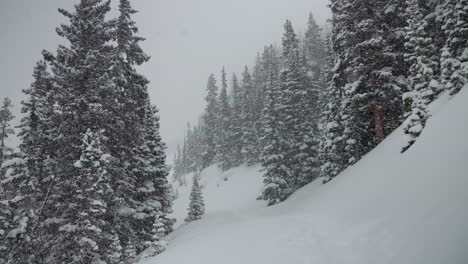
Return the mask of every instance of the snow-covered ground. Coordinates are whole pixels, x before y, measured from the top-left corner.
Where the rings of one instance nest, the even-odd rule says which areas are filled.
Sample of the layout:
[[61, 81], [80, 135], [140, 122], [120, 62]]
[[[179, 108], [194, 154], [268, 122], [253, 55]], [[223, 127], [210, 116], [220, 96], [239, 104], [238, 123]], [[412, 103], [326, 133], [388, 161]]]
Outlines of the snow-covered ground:
[[[168, 249], [163, 253], [151, 259], [142, 260], [141, 264], [315, 264], [443, 264], [468, 264], [468, 89], [464, 89], [455, 97], [449, 100], [445, 97], [432, 104], [433, 114], [422, 135], [412, 148], [403, 155], [399, 153], [402, 135], [399, 129], [356, 165], [346, 170], [334, 180], [323, 186], [318, 180], [301, 189], [281, 205], [268, 207], [256, 199], [262, 189], [260, 167], [249, 167], [237, 168], [224, 173], [213, 167], [204, 171], [202, 176], [207, 214], [202, 220], [181, 226], [170, 236]], [[179, 187], [179, 199], [174, 203], [175, 215], [180, 223], [185, 216], [190, 187]]]

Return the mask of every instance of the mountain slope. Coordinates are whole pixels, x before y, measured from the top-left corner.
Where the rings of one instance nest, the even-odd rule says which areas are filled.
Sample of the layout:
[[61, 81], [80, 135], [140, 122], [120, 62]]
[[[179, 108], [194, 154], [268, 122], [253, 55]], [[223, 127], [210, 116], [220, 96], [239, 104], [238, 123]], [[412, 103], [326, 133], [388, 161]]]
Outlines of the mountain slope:
[[[468, 123], [466, 119], [468, 115], [468, 89], [464, 89], [454, 98], [443, 97], [431, 106], [434, 114], [429, 120], [425, 130], [413, 147], [404, 154], [400, 154], [401, 129], [397, 130], [375, 149], [354, 166], [341, 173], [336, 179], [323, 186], [319, 181], [312, 183], [298, 191], [284, 203], [271, 207], [265, 207], [264, 203], [254, 200], [261, 191], [261, 173], [257, 172], [258, 167], [239, 168], [223, 173], [214, 168], [207, 169], [202, 176], [206, 201], [207, 214], [202, 220], [182, 226], [171, 235], [169, 248], [163, 253], [151, 259], [143, 260], [141, 264], [179, 264], [183, 263], [226, 264], [250, 263], [255, 264], [301, 264], [312, 263], [361, 264], [365, 263], [412, 264], [468, 263], [468, 149]], [[182, 200], [189, 187], [179, 189], [180, 197], [175, 207], [179, 220], [184, 214]]]

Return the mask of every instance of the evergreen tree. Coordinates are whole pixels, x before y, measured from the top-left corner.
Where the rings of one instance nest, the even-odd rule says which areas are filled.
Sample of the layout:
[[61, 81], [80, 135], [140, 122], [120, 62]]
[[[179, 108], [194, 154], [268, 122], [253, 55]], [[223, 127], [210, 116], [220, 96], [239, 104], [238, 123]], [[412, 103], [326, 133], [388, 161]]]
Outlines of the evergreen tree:
[[289, 160], [287, 165], [292, 171], [293, 175], [293, 179], [288, 179], [292, 188], [296, 189], [310, 182], [318, 176], [318, 144], [317, 140], [318, 110], [318, 97], [319, 87], [311, 85], [307, 76], [307, 71], [304, 57], [302, 56], [298, 41], [295, 34], [290, 21], [288, 20], [285, 25], [285, 31], [283, 39], [283, 56], [284, 65], [280, 75], [281, 100], [284, 102], [285, 108], [283, 109], [284, 121], [287, 131], [286, 131], [289, 142], [288, 150], [283, 155], [288, 156]]
[[244, 160], [248, 165], [252, 165], [258, 161], [257, 145], [256, 145], [258, 141], [256, 131], [255, 132], [256, 123], [254, 115], [255, 96], [253, 82], [252, 77], [247, 66], [246, 66], [242, 75], [242, 103], [241, 107], [242, 111], [242, 135], [241, 139], [242, 143], [242, 155]]
[[25, 156], [20, 153], [16, 153], [11, 156], [9, 160], [5, 161], [2, 167], [6, 172], [1, 182], [0, 205], [0, 218], [1, 222], [0, 229], [0, 259], [5, 263], [11, 264], [21, 262], [27, 263], [33, 261], [37, 252], [37, 239], [33, 236], [32, 232], [37, 221], [37, 196], [38, 192], [37, 187], [38, 182], [36, 178], [30, 177], [27, 170]]
[[208, 79], [207, 90], [207, 95], [205, 99], [207, 103], [203, 117], [204, 132], [204, 136], [205, 146], [203, 154], [203, 169], [213, 164], [213, 161], [216, 154], [216, 136], [218, 133], [218, 113], [219, 109], [218, 100], [218, 89], [214, 75], [210, 75]]
[[47, 64], [40, 60], [36, 65], [33, 72], [34, 81], [28, 89], [22, 90], [29, 98], [22, 102], [23, 106], [21, 110], [25, 117], [21, 120], [19, 136], [21, 140], [20, 151], [17, 158], [21, 158], [22, 163], [13, 163], [10, 168], [14, 173], [15, 179], [11, 178], [11, 184], [5, 184], [5, 191], [12, 201], [17, 197], [24, 197], [19, 201], [12, 202], [15, 218], [18, 222], [14, 223], [16, 229], [10, 230], [10, 239], [19, 227], [23, 232], [14, 236], [16, 244], [14, 247], [10, 247], [9, 260], [14, 263], [18, 261], [32, 261], [37, 258], [36, 253], [42, 239], [37, 235], [36, 228], [41, 220], [42, 214], [41, 204], [47, 202], [48, 187], [53, 180], [51, 166], [51, 157], [55, 151], [54, 138], [56, 137], [54, 119], [54, 93], [51, 76], [47, 71]]
[[54, 261], [70, 263], [119, 263], [120, 255], [120, 243], [111, 222], [109, 197], [113, 196], [113, 190], [111, 184], [111, 176], [106, 168], [107, 164], [110, 160], [110, 156], [103, 148], [102, 143], [105, 139], [100, 131], [94, 132], [88, 129], [84, 135], [83, 140], [81, 157], [73, 164], [76, 169], [73, 181], [77, 188], [70, 194], [75, 197], [76, 201], [73, 206], [67, 206], [65, 214], [74, 216], [67, 219], [59, 229], [59, 235], [66, 239], [61, 240], [61, 243], [54, 245]]
[[269, 75], [266, 87], [266, 98], [262, 121], [262, 143], [264, 146], [261, 155], [261, 163], [264, 172], [263, 181], [265, 185], [265, 189], [259, 199], [266, 200], [270, 206], [285, 200], [289, 196], [290, 190], [290, 186], [288, 180], [292, 175], [290, 169], [285, 166], [288, 157], [284, 155], [285, 150], [288, 146], [288, 141], [284, 134], [285, 127], [281, 119], [281, 110], [284, 108], [279, 99], [279, 84], [277, 78], [277, 73], [272, 69], [270, 69]]
[[185, 174], [184, 160], [183, 151], [181, 151], [181, 148], [179, 144], [177, 147], [177, 152], [175, 153], [174, 162], [174, 176], [173, 174], [174, 179], [173, 180], [178, 182], [179, 186], [186, 185], [185, 180], [183, 176], [183, 174]]
[[146, 111], [145, 132], [142, 144], [134, 152], [137, 163], [133, 171], [137, 178], [137, 191], [133, 199], [136, 203], [135, 213], [132, 220], [133, 228], [136, 232], [135, 236], [138, 242], [136, 247], [137, 253], [142, 251], [147, 247], [155, 242], [152, 230], [158, 215], [160, 221], [164, 224], [164, 228], [167, 230], [167, 234], [172, 231], [172, 226], [175, 221], [167, 216], [172, 212], [171, 188], [167, 179], [168, 173], [168, 169], [165, 164], [165, 152], [166, 146], [162, 141], [159, 132], [159, 120], [157, 108], [148, 104]]
[[[60, 110], [57, 117], [60, 121], [57, 131], [61, 136], [56, 139], [56, 144], [67, 147], [58, 148], [54, 156], [53, 162], [56, 166], [53, 172], [54, 177], [50, 190], [51, 195], [43, 210], [49, 219], [62, 219], [62, 221], [47, 228], [42, 227], [40, 231], [46, 240], [42, 246], [45, 259], [50, 263], [71, 263], [81, 261], [87, 262], [98, 261], [97, 256], [91, 257], [91, 251], [95, 246], [93, 242], [70, 240], [67, 234], [78, 229], [70, 228], [75, 225], [78, 206], [87, 206], [77, 193], [85, 191], [87, 182], [77, 182], [75, 176], [79, 175], [85, 179], [87, 174], [80, 168], [74, 166], [74, 161], [79, 160], [82, 154], [82, 137], [88, 129], [94, 133], [104, 130], [103, 138], [107, 138], [111, 141], [104, 143], [109, 154], [113, 154], [112, 148], [106, 146], [113, 146], [116, 124], [120, 124], [121, 120], [113, 114], [113, 103], [115, 103], [115, 86], [111, 79], [111, 69], [114, 63], [114, 49], [111, 44], [112, 36], [113, 22], [104, 20], [110, 9], [110, 3], [98, 0], [94, 1], [81, 0], [75, 7], [75, 12], [69, 12], [60, 8], [60, 13], [70, 20], [69, 24], [62, 24], [57, 30], [58, 35], [70, 41], [70, 47], [63, 46], [59, 47], [55, 56], [45, 51], [44, 56], [51, 63], [54, 76], [54, 83], [60, 91], [56, 104]], [[99, 222], [101, 215], [97, 214], [87, 214], [88, 222], [95, 224]], [[111, 244], [103, 243], [99, 250], [100, 254], [111, 251]], [[112, 204], [112, 195], [103, 195], [102, 200], [107, 205]], [[82, 249], [73, 243], [82, 243]], [[100, 258], [105, 259], [110, 255], [101, 255]], [[106, 230], [108, 234], [113, 235], [112, 230]], [[61, 251], [67, 252], [63, 256]]]
[[[53, 97], [44, 96], [46, 89], [30, 91], [31, 99], [28, 103], [28, 114], [22, 127], [24, 156], [26, 165], [23, 170], [26, 178], [34, 182], [24, 185], [33, 190], [19, 190], [38, 211], [30, 210], [32, 214], [28, 219], [39, 219], [33, 229], [27, 232], [31, 237], [29, 245], [38, 245], [37, 254], [30, 254], [29, 260], [38, 263], [128, 263], [152, 241], [152, 227], [156, 213], [163, 215], [165, 229], [170, 232], [174, 220], [164, 217], [171, 212], [170, 189], [167, 182], [167, 168], [165, 164], [164, 146], [159, 135], [159, 121], [156, 115], [157, 110], [150, 106], [147, 90], [147, 80], [135, 70], [135, 66], [149, 60], [137, 43], [143, 39], [135, 36], [137, 28], [129, 16], [135, 12], [130, 6], [129, 1], [122, 0], [119, 5], [120, 17], [116, 20], [105, 21], [110, 8], [110, 2], [99, 0], [81, 0], [75, 7], [74, 12], [59, 10], [70, 22], [57, 28], [57, 33], [69, 41], [71, 46], [59, 46], [56, 56], [44, 51], [44, 57], [52, 66], [52, 88], [57, 91]], [[42, 73], [44, 81], [48, 79], [43, 68]], [[48, 149], [44, 152], [37, 151], [37, 147]], [[44, 164], [44, 171], [38, 170], [40, 164]], [[13, 256], [10, 260], [15, 263], [18, 259]], [[35, 200], [35, 192], [40, 194]], [[37, 190], [33, 188], [38, 181]], [[72, 232], [74, 239], [68, 237]], [[34, 146], [27, 141], [35, 142]]]
[[12, 107], [11, 100], [8, 98], [4, 98], [2, 106], [0, 110], [0, 165], [2, 164], [5, 158], [12, 150], [6, 146], [6, 139], [10, 135], [14, 134], [14, 130], [11, 127], [10, 121], [14, 119], [13, 113], [12, 115], [10, 108]]
[[317, 24], [312, 13], [310, 13], [309, 16], [306, 30], [304, 40], [304, 49], [307, 63], [309, 70], [308, 74], [314, 82], [318, 82], [320, 77], [325, 57], [325, 44], [321, 36], [322, 29]]
[[262, 157], [262, 164], [265, 171], [264, 177], [265, 189], [260, 199], [268, 200], [269, 205], [283, 201], [294, 191], [318, 177], [318, 143], [317, 139], [318, 117], [318, 87], [311, 85], [308, 78], [305, 60], [299, 46], [299, 42], [289, 20], [285, 24], [285, 32], [283, 38], [283, 68], [280, 73], [279, 84], [275, 83], [275, 71], [270, 69], [267, 93], [267, 97], [263, 120], [264, 134], [263, 142], [265, 146]]
[[197, 154], [201, 156], [199, 151], [203, 151], [199, 146], [197, 131], [196, 126], [192, 129], [190, 125], [190, 123], [187, 124], [186, 141], [185, 156], [186, 164], [186, 168], [185, 173], [191, 172], [196, 170], [198, 164], [197, 159]]
[[406, 36], [406, 45], [407, 52], [404, 57], [410, 66], [410, 73], [408, 80], [412, 90], [404, 95], [404, 99], [411, 102], [411, 113], [408, 117], [403, 126], [403, 130], [407, 138], [403, 146], [402, 152], [406, 151], [416, 140], [422, 131], [429, 116], [427, 105], [433, 100], [439, 89], [439, 82], [435, 79], [438, 72], [437, 56], [434, 54], [436, 49], [431, 38], [427, 34], [428, 26], [427, 21], [423, 18], [422, 10], [417, 0], [407, 0], [407, 12], [408, 24]]
[[190, 195], [190, 201], [188, 209], [188, 215], [185, 219], [185, 222], [190, 222], [195, 221], [201, 219], [205, 212], [204, 203], [202, 192], [202, 188], [199, 184], [199, 179], [200, 175], [198, 170], [193, 178], [193, 182]]
[[458, 93], [468, 82], [468, 11], [466, 7], [468, 3], [466, 0], [451, 0], [444, 3], [442, 14], [440, 15], [443, 22], [442, 29], [446, 36], [445, 44], [442, 50], [441, 59], [441, 83], [446, 90], [449, 90], [451, 95]]
[[242, 129], [243, 125], [242, 118], [242, 110], [243, 100], [242, 91], [240, 86], [238, 82], [237, 76], [233, 73], [232, 80], [232, 104], [231, 119], [229, 129], [229, 144], [231, 147], [230, 158], [232, 166], [235, 167], [240, 165], [243, 163], [242, 148]]
[[258, 129], [262, 111], [264, 107], [265, 95], [265, 87], [267, 76], [266, 67], [265, 69], [266, 64], [263, 60], [263, 56], [258, 53], [255, 60], [255, 64], [252, 71], [253, 93], [253, 100], [252, 98], [253, 104], [252, 108], [253, 119], [256, 123], [256, 127], [255, 131], [259, 131]]
[[218, 133], [216, 151], [216, 163], [220, 166], [222, 170], [226, 170], [232, 167], [231, 162], [229, 155], [231, 148], [229, 138], [229, 131], [231, 116], [231, 108], [228, 97], [227, 92], [227, 84], [226, 73], [223, 66], [221, 75], [222, 79], [222, 85], [218, 101], [219, 105], [218, 122]]
[[[145, 189], [145, 187], [139, 189], [139, 184], [147, 184], [150, 178], [154, 176], [148, 170], [148, 163], [155, 163], [151, 156], [153, 149], [146, 143], [148, 117], [154, 114], [149, 106], [149, 97], [147, 89], [149, 81], [142, 75], [137, 72], [136, 67], [148, 61], [150, 57], [144, 53], [140, 45], [144, 38], [137, 36], [138, 30], [132, 17], [137, 11], [132, 8], [129, 0], [119, 0], [119, 15], [115, 21], [115, 28], [112, 33], [112, 37], [117, 45], [114, 52], [113, 65], [111, 75], [115, 85], [113, 98], [114, 102], [108, 106], [116, 117], [112, 126], [108, 133], [113, 140], [111, 144], [111, 153], [118, 153], [119, 160], [113, 168], [116, 180], [114, 185], [116, 200], [118, 204], [119, 211], [124, 212], [129, 210], [137, 212], [132, 215], [122, 214], [113, 221], [118, 230], [123, 248], [123, 261], [130, 261], [142, 250], [146, 247], [146, 243], [150, 236], [150, 230], [145, 224], [151, 225], [151, 215], [145, 215], [145, 219], [134, 220], [147, 213], [138, 211], [146, 202], [151, 203], [155, 200], [154, 193], [149, 194], [146, 201], [140, 191]], [[135, 225], [135, 222], [145, 223], [141, 225]]]
[[119, 15], [116, 21], [116, 27], [113, 36], [117, 44], [114, 61], [113, 73], [113, 79], [116, 86], [114, 90], [116, 99], [114, 103], [110, 104], [111, 108], [119, 118], [120, 122], [113, 124], [112, 129], [115, 130], [114, 135], [116, 148], [115, 152], [119, 153], [124, 152], [126, 156], [131, 156], [131, 152], [142, 134], [145, 118], [146, 104], [149, 97], [147, 89], [149, 81], [142, 75], [137, 72], [135, 67], [148, 61], [150, 57], [144, 53], [139, 43], [145, 39], [136, 35], [139, 31], [131, 17], [137, 12], [132, 8], [129, 0], [119, 0]]
[[343, 58], [339, 58], [339, 64], [335, 71], [341, 81], [335, 84], [345, 93], [342, 102], [342, 114], [343, 140], [346, 144], [345, 152], [342, 156], [350, 166], [356, 162], [382, 140], [401, 123], [403, 112], [401, 101], [402, 94], [407, 88], [400, 74], [405, 71], [403, 59], [403, 49], [397, 33], [401, 31], [399, 24], [402, 16], [399, 12], [402, 6], [402, 1], [397, 0], [389, 2], [385, 1], [378, 1], [370, 6], [367, 0], [340, 3], [340, 13], [337, 17], [340, 21], [338, 45], [342, 45]]
[[163, 219], [160, 215], [156, 215], [152, 230], [152, 241], [149, 245], [151, 249], [150, 256], [154, 256], [159, 254], [163, 252], [166, 249], [167, 243], [162, 239], [171, 231], [166, 229], [166, 226]]

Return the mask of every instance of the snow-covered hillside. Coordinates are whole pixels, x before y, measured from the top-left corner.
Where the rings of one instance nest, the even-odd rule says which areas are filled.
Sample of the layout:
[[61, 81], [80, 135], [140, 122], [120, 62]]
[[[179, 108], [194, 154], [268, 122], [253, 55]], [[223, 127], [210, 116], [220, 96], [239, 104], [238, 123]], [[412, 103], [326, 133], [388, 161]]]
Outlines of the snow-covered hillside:
[[[169, 247], [165, 252], [151, 259], [142, 260], [141, 264], [181, 264], [185, 263], [204, 264], [314, 264], [377, 264], [443, 264], [468, 264], [468, 166], [468, 106], [468, 89], [464, 89], [453, 99], [442, 98], [432, 105], [433, 113], [422, 135], [411, 149], [400, 155], [400, 141], [402, 137], [399, 129], [357, 164], [343, 172], [334, 180], [325, 185], [318, 181], [312, 183], [298, 191], [284, 203], [271, 207], [266, 207], [263, 202], [255, 200], [262, 190], [260, 167], [237, 168], [224, 173], [212, 167], [204, 171], [202, 176], [207, 214], [202, 220], [181, 226], [169, 238]], [[189, 187], [179, 187], [179, 199], [175, 201], [175, 215], [180, 223], [185, 216], [188, 199]]]

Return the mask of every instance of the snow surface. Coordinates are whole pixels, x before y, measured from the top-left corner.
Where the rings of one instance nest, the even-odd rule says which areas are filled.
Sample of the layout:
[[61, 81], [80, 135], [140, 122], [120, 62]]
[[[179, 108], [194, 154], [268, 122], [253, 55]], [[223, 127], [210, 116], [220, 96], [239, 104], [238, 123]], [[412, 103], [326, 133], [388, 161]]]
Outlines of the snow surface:
[[[333, 264], [442, 264], [468, 264], [468, 141], [466, 137], [468, 133], [468, 89], [464, 89], [455, 97], [450, 99], [445, 95], [431, 106], [432, 115], [418, 141], [405, 154], [400, 154], [401, 129], [397, 130], [375, 149], [354, 166], [341, 173], [337, 178], [324, 185], [319, 181], [314, 182], [298, 191], [286, 201], [276, 206], [266, 207], [264, 203], [256, 200], [262, 189], [260, 167], [247, 167], [237, 168], [224, 173], [213, 167], [204, 171], [201, 175], [207, 213], [202, 220], [182, 225], [170, 235], [168, 249], [158, 256], [144, 260], [139, 264], [180, 264], [184, 263], [205, 264]], [[174, 205], [175, 215], [180, 222], [185, 217], [190, 189], [187, 185], [178, 189], [179, 196]]]

